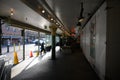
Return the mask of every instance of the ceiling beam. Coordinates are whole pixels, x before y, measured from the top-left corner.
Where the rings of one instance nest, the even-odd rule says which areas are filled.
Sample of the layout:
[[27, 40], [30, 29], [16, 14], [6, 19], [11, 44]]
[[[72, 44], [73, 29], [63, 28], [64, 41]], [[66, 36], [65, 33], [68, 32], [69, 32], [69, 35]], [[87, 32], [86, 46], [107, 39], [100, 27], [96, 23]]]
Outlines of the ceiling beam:
[[56, 15], [54, 11], [53, 11], [45, 0], [39, 0], [42, 4], [44, 7], [48, 9], [52, 16], [54, 16], [54, 18], [56, 18], [60, 24], [66, 28], [67, 28], [67, 32], [69, 32], [69, 29], [66, 27], [64, 25], [61, 21]]
[[45, 30], [44, 30], [32, 25], [18, 21], [10, 18], [11, 17], [6, 17], [0, 16], [1, 19], [5, 20], [5, 22], [9, 23], [9, 24], [14, 26], [15, 27], [22, 28], [23, 29], [27, 29], [39, 32], [41, 32], [49, 34], [52, 32]]
[[[62, 23], [56, 16], [53, 12], [50, 7], [47, 5], [47, 3], [42, 1], [42, 3], [39, 2], [38, 0], [33, 1], [33, 0], [21, 0], [25, 4], [39, 14], [51, 23], [55, 24], [60, 29], [64, 32], [63, 28], [61, 28], [61, 27], [64, 27], [64, 25]], [[55, 18], [55, 23], [54, 20], [52, 22], [51, 20], [50, 17], [52, 17]], [[60, 23], [61, 25], [60, 25], [61, 27], [59, 27], [59, 25], [56, 24], [56, 23]], [[42, 10], [45, 10], [45, 13], [42, 13]], [[69, 34], [68, 30], [66, 30], [66, 33]], [[46, 6], [47, 9], [45, 9], [45, 6]], [[43, 5], [45, 5], [43, 8]], [[49, 11], [47, 9], [49, 9]], [[50, 13], [52, 13], [51, 15]], [[49, 12], [51, 12], [49, 13]], [[61, 25], [62, 25], [62, 26]]]

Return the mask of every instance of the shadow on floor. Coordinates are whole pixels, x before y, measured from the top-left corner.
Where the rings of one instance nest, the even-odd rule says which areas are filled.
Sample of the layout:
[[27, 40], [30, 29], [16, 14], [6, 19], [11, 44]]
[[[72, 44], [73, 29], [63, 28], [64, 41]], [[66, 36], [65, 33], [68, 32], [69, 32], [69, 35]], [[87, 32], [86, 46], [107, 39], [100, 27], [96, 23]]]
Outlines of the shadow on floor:
[[[56, 56], [57, 56], [56, 60], [51, 60], [49, 56], [48, 58], [44, 60], [38, 59], [39, 60], [36, 64], [29, 68], [25, 70], [18, 75], [11, 79], [14, 80], [99, 80], [99, 78], [98, 77], [90, 66], [89, 64], [82, 53], [82, 50], [80, 49], [75, 49], [77, 50], [73, 53], [65, 55], [67, 54], [63, 54], [59, 52], [61, 51], [58, 51]], [[34, 61], [33, 62], [34, 64]]]

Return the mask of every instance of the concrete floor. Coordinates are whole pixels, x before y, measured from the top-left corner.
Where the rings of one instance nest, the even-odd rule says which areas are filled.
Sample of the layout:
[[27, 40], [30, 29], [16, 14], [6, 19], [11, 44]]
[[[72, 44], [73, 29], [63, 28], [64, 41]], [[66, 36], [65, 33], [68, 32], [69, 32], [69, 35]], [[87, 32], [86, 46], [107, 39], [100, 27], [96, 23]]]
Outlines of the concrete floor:
[[63, 53], [61, 52], [60, 54], [59, 47], [56, 54], [57, 54], [56, 60], [51, 60], [51, 56], [50, 58], [51, 52], [46, 53], [43, 57], [40, 56], [36, 58], [34, 57], [24, 61], [13, 67], [12, 70], [11, 76], [12, 80], [99, 80], [99, 79], [95, 73], [92, 69], [87, 61], [80, 50], [81, 49], [76, 49], [74, 53]]

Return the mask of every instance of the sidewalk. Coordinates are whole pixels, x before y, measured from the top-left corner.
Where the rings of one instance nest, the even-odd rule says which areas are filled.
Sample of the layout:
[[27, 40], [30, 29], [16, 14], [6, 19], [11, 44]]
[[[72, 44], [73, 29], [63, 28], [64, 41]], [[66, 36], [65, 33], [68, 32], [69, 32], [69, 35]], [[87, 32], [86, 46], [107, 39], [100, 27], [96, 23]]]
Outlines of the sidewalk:
[[75, 53], [67, 54], [60, 53], [59, 51], [56, 51], [56, 56], [57, 56], [56, 60], [51, 60], [51, 52], [46, 54], [46, 55], [41, 58], [42, 57], [38, 57], [35, 59], [31, 60], [31, 59], [21, 63], [13, 68], [12, 69], [12, 80], [99, 80], [98, 76], [96, 74], [93, 70], [90, 65], [85, 58], [83, 54], [80, 50], [76, 51]]

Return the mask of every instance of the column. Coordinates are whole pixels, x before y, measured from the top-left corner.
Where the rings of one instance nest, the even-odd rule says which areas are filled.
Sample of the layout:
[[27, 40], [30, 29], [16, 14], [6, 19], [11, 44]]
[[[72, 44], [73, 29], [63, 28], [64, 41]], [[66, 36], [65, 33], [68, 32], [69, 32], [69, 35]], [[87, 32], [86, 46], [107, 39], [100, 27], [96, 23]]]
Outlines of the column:
[[56, 55], [55, 51], [55, 47], [56, 41], [55, 36], [56, 38], [56, 33], [57, 27], [54, 25], [52, 25], [48, 28], [50, 28], [52, 37], [52, 50], [51, 59], [54, 60], [56, 59], [56, 56], [55, 53]]
[[2, 55], [2, 45], [1, 47], [2, 43], [2, 28], [1, 24], [2, 26], [1, 22], [1, 18], [0, 21], [0, 55]]
[[40, 41], [40, 32], [38, 32], [38, 54], [42, 55], [40, 52], [40, 43], [39, 45]]
[[23, 44], [23, 60], [25, 60], [25, 29], [22, 30]]
[[62, 36], [60, 34], [59, 39], [59, 43], [60, 49], [60, 53], [62, 49], [63, 44], [62, 46], [63, 42], [62, 44]]

